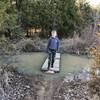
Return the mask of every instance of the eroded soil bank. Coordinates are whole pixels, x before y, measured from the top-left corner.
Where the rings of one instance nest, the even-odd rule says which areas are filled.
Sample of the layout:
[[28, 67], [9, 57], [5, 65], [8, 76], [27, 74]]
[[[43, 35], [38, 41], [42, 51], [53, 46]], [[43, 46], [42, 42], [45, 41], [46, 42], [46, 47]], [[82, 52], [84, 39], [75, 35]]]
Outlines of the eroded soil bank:
[[0, 100], [100, 100], [100, 87], [99, 83], [100, 81], [99, 79], [94, 82], [91, 83], [90, 79], [89, 78], [89, 74], [87, 71], [83, 70], [79, 72], [76, 74], [70, 73], [64, 77], [53, 78], [52, 80], [45, 80], [45, 77], [42, 75], [33, 75], [35, 76], [24, 75], [19, 73], [11, 66], [5, 65], [7, 66], [1, 66], [0, 71]]

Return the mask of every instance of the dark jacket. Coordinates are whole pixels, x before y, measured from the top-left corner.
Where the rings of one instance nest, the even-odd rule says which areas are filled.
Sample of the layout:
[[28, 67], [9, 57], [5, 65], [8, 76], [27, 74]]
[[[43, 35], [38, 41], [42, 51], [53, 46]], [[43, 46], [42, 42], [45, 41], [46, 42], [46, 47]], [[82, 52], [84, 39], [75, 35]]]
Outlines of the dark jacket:
[[59, 39], [57, 37], [53, 38], [55, 37], [51, 37], [48, 39], [47, 50], [48, 51], [50, 49], [56, 50], [56, 52], [59, 48]]

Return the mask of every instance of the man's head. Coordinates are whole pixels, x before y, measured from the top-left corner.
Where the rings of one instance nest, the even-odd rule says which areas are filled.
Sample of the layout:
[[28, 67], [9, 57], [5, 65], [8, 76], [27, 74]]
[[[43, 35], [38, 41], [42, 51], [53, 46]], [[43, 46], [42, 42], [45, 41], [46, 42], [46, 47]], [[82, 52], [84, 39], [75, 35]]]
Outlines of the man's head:
[[54, 29], [51, 33], [52, 37], [56, 37], [57, 35], [57, 31], [55, 30]]

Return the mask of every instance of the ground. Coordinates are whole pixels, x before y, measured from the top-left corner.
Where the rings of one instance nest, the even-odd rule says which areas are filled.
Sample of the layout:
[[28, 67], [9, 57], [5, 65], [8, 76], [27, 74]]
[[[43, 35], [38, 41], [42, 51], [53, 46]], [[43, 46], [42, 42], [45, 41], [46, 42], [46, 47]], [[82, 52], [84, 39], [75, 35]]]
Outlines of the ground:
[[[72, 73], [70, 73], [64, 77], [54, 78], [51, 80], [46, 80], [44, 76], [40, 75], [28, 76], [30, 75], [24, 75], [17, 72], [16, 71], [13, 67], [9, 66], [2, 66], [0, 72], [0, 100], [100, 100], [100, 87], [98, 83], [100, 82], [100, 80], [96, 81], [95, 80], [96, 84], [93, 82], [95, 84], [91, 84], [91, 81], [89, 78], [89, 73], [86, 71], [85, 70], [80, 72], [76, 74]], [[95, 92], [92, 91], [95, 90]]]

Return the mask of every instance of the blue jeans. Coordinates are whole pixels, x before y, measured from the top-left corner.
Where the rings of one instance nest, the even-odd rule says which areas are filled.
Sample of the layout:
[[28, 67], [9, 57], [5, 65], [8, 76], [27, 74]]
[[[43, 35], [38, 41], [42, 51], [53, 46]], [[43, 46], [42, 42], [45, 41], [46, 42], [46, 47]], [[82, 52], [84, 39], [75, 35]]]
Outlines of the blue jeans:
[[55, 60], [56, 50], [52, 49], [49, 49], [48, 52], [49, 57], [48, 58], [48, 70], [50, 67], [53, 68], [54, 62]]

